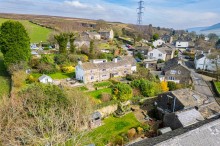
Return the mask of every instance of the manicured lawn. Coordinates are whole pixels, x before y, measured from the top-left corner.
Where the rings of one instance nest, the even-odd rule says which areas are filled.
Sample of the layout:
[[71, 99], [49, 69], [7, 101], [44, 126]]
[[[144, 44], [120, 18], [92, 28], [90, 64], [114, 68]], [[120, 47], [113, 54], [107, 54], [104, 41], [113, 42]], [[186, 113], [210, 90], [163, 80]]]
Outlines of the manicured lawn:
[[[62, 79], [71, 78], [75, 76], [75, 72], [69, 73], [58, 72], [51, 74], [46, 74], [49, 76], [53, 79]], [[43, 74], [37, 73], [33, 73], [30, 75], [32, 75], [36, 78], [38, 78]]]
[[[25, 27], [28, 33], [32, 43], [37, 43], [42, 42], [40, 41], [46, 42], [50, 34], [53, 30], [39, 26], [29, 22], [30, 21], [24, 20], [20, 20], [20, 21]], [[10, 19], [6, 19], [0, 18], [0, 25], [6, 21]]]
[[111, 88], [107, 88], [103, 89], [97, 90], [89, 92], [88, 92], [90, 96], [95, 98], [96, 99], [100, 99], [100, 95], [103, 93], [107, 93], [111, 94], [112, 90]]
[[5, 96], [9, 95], [10, 87], [10, 78], [8, 74], [4, 65], [3, 59], [3, 55], [0, 51], [0, 99], [3, 95], [7, 95]]
[[104, 125], [99, 127], [95, 129], [87, 135], [90, 139], [91, 137], [91, 141], [86, 144], [89, 144], [94, 143], [98, 146], [102, 146], [105, 145], [113, 139], [114, 139], [114, 137], [123, 133], [127, 133], [128, 130], [134, 127], [136, 127], [140, 125], [140, 124], [135, 117], [133, 113], [130, 113], [120, 118], [110, 117], [105, 119], [103, 122]]
[[216, 87], [218, 92], [220, 93], [220, 82], [214, 82], [214, 83]]

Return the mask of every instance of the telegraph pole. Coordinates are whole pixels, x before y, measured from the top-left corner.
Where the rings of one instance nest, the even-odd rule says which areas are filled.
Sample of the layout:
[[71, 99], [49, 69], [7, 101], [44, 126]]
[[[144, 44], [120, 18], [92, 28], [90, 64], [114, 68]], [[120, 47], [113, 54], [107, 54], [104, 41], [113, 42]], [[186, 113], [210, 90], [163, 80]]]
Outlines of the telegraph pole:
[[141, 0], [138, 2], [138, 5], [137, 12], [138, 10], [137, 14], [138, 18], [137, 16], [137, 25], [140, 25], [138, 26], [142, 25], [142, 17], [144, 13], [143, 9], [144, 11], [144, 2], [145, 1]]

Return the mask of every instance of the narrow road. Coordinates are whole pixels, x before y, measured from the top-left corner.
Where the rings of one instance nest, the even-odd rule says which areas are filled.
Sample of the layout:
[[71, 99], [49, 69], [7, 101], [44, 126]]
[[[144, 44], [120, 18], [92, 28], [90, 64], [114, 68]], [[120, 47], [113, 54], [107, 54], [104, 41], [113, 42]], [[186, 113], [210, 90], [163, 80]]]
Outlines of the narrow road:
[[191, 75], [195, 90], [196, 91], [205, 95], [211, 100], [209, 101], [215, 101], [214, 95], [213, 94], [210, 88], [207, 84], [205, 80], [203, 79], [202, 75], [199, 74], [195, 72], [195, 70], [191, 67], [188, 66], [188, 63], [187, 65], [185, 61], [183, 65], [188, 68], [191, 72]]

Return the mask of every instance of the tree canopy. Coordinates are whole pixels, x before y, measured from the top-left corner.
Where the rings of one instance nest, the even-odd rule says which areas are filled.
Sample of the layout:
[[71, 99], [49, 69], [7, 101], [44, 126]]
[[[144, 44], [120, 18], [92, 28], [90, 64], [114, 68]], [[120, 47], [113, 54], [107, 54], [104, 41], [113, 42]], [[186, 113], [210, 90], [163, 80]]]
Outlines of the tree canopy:
[[67, 33], [60, 33], [62, 34], [56, 35], [54, 37], [57, 42], [59, 46], [59, 53], [63, 54], [61, 53], [67, 53], [67, 49], [68, 37], [69, 37]]
[[15, 64], [22, 62], [28, 62], [31, 56], [30, 45], [30, 39], [27, 32], [24, 27], [20, 22], [16, 21], [10, 21], [12, 20], [4, 22], [0, 28], [0, 49], [4, 56], [4, 61], [7, 66], [14, 64]]
[[115, 100], [126, 101], [132, 98], [132, 88], [127, 84], [121, 83], [117, 83], [119, 84], [114, 85], [112, 89], [113, 95], [113, 97]]

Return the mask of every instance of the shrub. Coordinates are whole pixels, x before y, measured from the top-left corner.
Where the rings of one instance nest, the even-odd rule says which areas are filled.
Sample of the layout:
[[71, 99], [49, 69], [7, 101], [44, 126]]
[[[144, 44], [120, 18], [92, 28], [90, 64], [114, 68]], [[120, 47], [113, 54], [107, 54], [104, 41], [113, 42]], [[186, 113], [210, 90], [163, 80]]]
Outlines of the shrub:
[[117, 136], [113, 138], [114, 140], [112, 142], [113, 145], [118, 145], [122, 146], [124, 142], [124, 140], [122, 136]]
[[128, 137], [131, 141], [136, 135], [136, 131], [135, 128], [131, 128], [133, 129], [128, 130], [127, 135], [128, 133]]
[[63, 66], [61, 70], [65, 73], [70, 73], [74, 71], [76, 69], [72, 66]]
[[132, 88], [127, 84], [121, 83], [117, 83], [119, 84], [114, 85], [112, 89], [113, 97], [115, 100], [126, 101], [132, 98], [133, 93], [132, 92]]
[[21, 71], [14, 72], [12, 76], [12, 80], [13, 86], [18, 88], [22, 87], [25, 83], [26, 77], [27, 79], [27, 75], [23, 70], [19, 70]]
[[144, 129], [140, 127], [138, 127], [137, 130], [138, 134], [141, 135], [143, 133]]
[[102, 93], [101, 96], [101, 101], [103, 102], [107, 102], [111, 100], [112, 99], [112, 95], [108, 93]]
[[38, 65], [37, 68], [40, 73], [45, 74], [55, 73], [57, 71], [55, 65], [46, 63], [42, 63]]

